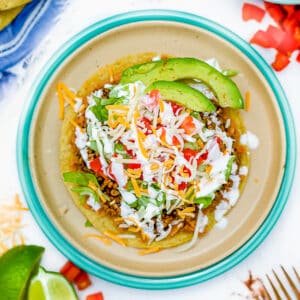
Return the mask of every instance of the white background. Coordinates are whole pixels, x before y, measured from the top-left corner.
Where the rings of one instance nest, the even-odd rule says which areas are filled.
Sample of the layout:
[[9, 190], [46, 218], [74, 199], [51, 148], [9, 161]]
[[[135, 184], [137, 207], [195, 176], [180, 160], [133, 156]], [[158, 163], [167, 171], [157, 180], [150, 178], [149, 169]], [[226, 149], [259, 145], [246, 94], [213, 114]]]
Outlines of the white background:
[[[36, 51], [34, 58], [19, 84], [8, 88], [5, 98], [0, 101], [0, 200], [11, 197], [17, 192], [21, 194], [21, 189], [18, 181], [15, 154], [16, 135], [19, 118], [28, 93], [36, 75], [55, 50], [72, 35], [87, 26], [105, 17], [122, 12], [141, 9], [151, 9], [155, 8], [180, 10], [194, 13], [216, 21], [248, 40], [255, 31], [266, 27], [272, 21], [267, 16], [261, 24], [252, 21], [246, 23], [241, 20], [241, 9], [243, 1], [239, 0], [115, 0], [108, 1], [98, 0], [71, 0], [69, 5], [62, 14], [59, 22], [53, 27], [48, 35]], [[300, 244], [299, 239], [300, 217], [300, 208], [299, 167], [297, 162], [295, 182], [286, 207], [279, 221], [268, 237], [256, 251], [240, 264], [224, 274], [207, 282], [193, 286], [176, 290], [158, 291], [151, 291], [132, 289], [112, 284], [97, 278], [92, 278], [93, 285], [87, 292], [80, 294], [83, 300], [85, 295], [94, 291], [103, 291], [106, 300], [120, 299], [125, 300], [134, 298], [139, 300], [152, 299], [181, 300], [194, 299], [238, 299], [232, 294], [235, 292], [244, 294], [245, 290], [241, 282], [247, 278], [249, 268], [257, 275], [261, 276], [282, 264], [289, 268], [292, 264], [300, 268]], [[50, 243], [28, 213], [26, 219], [27, 226], [24, 231], [27, 243], [43, 245], [46, 249], [42, 263], [47, 268], [51, 270], [58, 270], [66, 260]], [[291, 106], [297, 128], [300, 124], [300, 64], [293, 63], [285, 70], [277, 74], [285, 90]], [[256, 48], [270, 63], [274, 56], [274, 51]], [[251, 1], [261, 5], [263, 1]], [[299, 140], [299, 132], [297, 132], [297, 140]]]

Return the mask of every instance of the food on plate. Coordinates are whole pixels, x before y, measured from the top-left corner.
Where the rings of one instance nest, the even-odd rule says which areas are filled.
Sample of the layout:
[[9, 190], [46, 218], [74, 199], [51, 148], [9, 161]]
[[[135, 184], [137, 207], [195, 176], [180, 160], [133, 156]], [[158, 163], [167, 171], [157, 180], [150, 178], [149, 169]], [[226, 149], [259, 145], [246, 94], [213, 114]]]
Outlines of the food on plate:
[[[214, 59], [205, 61], [194, 58], [172, 58], [167, 56], [157, 57], [157, 53], [143, 53], [122, 58], [110, 65], [105, 66], [84, 83], [77, 93], [58, 82], [57, 89], [60, 106], [59, 116], [63, 120], [60, 143], [60, 162], [63, 179], [75, 203], [92, 225], [105, 236], [125, 246], [148, 249], [144, 254], [184, 244], [180, 249], [184, 251], [193, 246], [199, 237], [206, 233], [215, 225], [221, 227], [226, 226], [226, 214], [237, 201], [244, 185], [248, 171], [249, 157], [247, 143], [248, 136], [238, 110], [244, 107], [244, 102], [238, 87]], [[235, 74], [229, 70], [228, 74]]]

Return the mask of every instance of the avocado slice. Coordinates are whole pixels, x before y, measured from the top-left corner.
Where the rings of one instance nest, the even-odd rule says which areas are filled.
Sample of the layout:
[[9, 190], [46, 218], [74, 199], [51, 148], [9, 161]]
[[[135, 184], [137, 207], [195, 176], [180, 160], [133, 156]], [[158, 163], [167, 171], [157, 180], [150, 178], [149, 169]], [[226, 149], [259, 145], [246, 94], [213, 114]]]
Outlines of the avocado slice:
[[200, 92], [193, 88], [183, 83], [171, 81], [154, 81], [146, 88], [145, 92], [148, 92], [152, 90], [159, 90], [162, 97], [164, 99], [172, 101], [198, 112], [209, 112], [217, 110], [212, 102], [205, 96]]
[[173, 81], [185, 79], [197, 79], [203, 82], [209, 86], [215, 95], [221, 107], [228, 107], [240, 109], [244, 107], [243, 99], [239, 90], [235, 83], [230, 79], [203, 61], [193, 58], [171, 58], [169, 59], [150, 62], [133, 66], [124, 71], [121, 78], [120, 83], [128, 83], [138, 81], [142, 81], [147, 86], [156, 81], [161, 80]]

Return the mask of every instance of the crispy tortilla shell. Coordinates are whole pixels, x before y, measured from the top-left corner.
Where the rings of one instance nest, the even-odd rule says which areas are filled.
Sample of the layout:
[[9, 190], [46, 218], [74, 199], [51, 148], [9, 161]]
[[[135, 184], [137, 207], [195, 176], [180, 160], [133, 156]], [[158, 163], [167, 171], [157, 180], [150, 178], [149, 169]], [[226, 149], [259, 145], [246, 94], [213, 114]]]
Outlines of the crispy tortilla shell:
[[[85, 82], [78, 93], [78, 96], [85, 97], [95, 90], [102, 88], [104, 84], [113, 81], [118, 82], [122, 72], [127, 68], [133, 65], [149, 61], [157, 54], [155, 53], [142, 53], [144, 54], [133, 55], [125, 57], [117, 61], [113, 64], [105, 66], [100, 69]], [[76, 119], [76, 114], [71, 107], [67, 107], [62, 127], [60, 143], [60, 160], [61, 172], [78, 171], [77, 156], [78, 151], [74, 143], [74, 127], [71, 121]], [[75, 186], [69, 183], [64, 183], [69, 191], [74, 202], [84, 215], [93, 225], [95, 229], [102, 233], [108, 231], [114, 234], [133, 234], [132, 232], [119, 228], [113, 218], [100, 211], [96, 212], [91, 209], [84, 206], [80, 203], [80, 196], [70, 190]], [[134, 238], [123, 239], [127, 246], [138, 248], [152, 248], [156, 247], [163, 248], [169, 248], [178, 246], [192, 239], [193, 232], [180, 231], [170, 238], [170, 236], [160, 241], [154, 241], [149, 246], [148, 242], [143, 240], [139, 234]], [[242, 134], [245, 130], [243, 123], [238, 111], [230, 109], [226, 109], [226, 113], [229, 117], [238, 134]], [[248, 165], [248, 156], [247, 151], [240, 156], [240, 162], [244, 165]], [[206, 213], [208, 214], [210, 220], [212, 218], [214, 210], [207, 209]], [[243, 179], [241, 185], [242, 187], [246, 179]]]

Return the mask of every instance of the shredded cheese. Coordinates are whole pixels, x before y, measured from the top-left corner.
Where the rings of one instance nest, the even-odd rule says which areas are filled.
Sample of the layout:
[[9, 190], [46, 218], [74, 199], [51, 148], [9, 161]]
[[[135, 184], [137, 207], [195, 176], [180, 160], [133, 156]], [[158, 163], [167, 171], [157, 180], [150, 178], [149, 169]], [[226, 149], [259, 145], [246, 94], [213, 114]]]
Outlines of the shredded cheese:
[[133, 186], [135, 193], [138, 198], [141, 197], [141, 191], [135, 178], [131, 177], [132, 186]]
[[79, 128], [79, 130], [83, 133], [85, 133], [85, 130], [81, 127], [79, 125], [73, 118], [71, 121], [70, 119], [70, 123], [75, 127]]
[[14, 198], [13, 203], [11, 200], [7, 201], [0, 205], [0, 254], [5, 253], [8, 249], [17, 245], [24, 244], [25, 240], [21, 231], [24, 226], [22, 223], [22, 213], [28, 211], [28, 208], [23, 206], [18, 194], [16, 194]]
[[156, 253], [162, 250], [161, 249], [160, 247], [154, 247], [152, 248], [144, 249], [139, 251], [138, 254], [139, 255], [145, 255], [153, 253]]
[[250, 109], [251, 94], [248, 90], [245, 95], [245, 111], [247, 111], [247, 113]]
[[84, 238], [87, 239], [92, 238], [100, 240], [100, 241], [109, 246], [113, 243], [112, 242], [104, 236], [97, 234], [88, 234], [84, 235]]
[[126, 244], [124, 240], [118, 236], [108, 231], [104, 231], [104, 233], [105, 235], [121, 245], [125, 247], [126, 247]]

